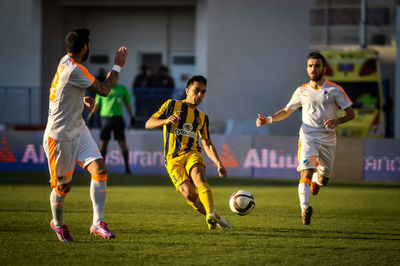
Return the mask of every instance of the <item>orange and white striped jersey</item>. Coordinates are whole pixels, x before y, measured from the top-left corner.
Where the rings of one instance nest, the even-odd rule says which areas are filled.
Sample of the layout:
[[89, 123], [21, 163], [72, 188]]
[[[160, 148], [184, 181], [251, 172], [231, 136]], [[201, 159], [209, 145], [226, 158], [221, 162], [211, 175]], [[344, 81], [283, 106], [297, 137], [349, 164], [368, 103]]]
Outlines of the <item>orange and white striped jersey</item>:
[[57, 140], [71, 140], [81, 131], [85, 123], [82, 117], [82, 112], [84, 107], [83, 100], [86, 88], [92, 85], [95, 79], [82, 64], [76, 63], [72, 57], [65, 55], [61, 60], [58, 66], [57, 71], [51, 85], [49, 99], [49, 111], [47, 124], [45, 132], [46, 135]]
[[338, 117], [337, 116], [338, 105], [341, 109], [345, 109], [349, 107], [353, 104], [352, 102], [345, 92], [342, 87], [332, 82], [325, 80], [324, 84], [318, 88], [313, 88], [310, 83], [305, 84], [297, 88], [293, 94], [291, 99], [287, 105], [290, 109], [294, 109], [302, 108], [302, 125], [300, 131], [300, 137], [310, 140], [315, 140], [322, 143], [328, 143], [335, 144], [336, 138], [334, 129], [327, 129], [324, 125], [324, 120]]

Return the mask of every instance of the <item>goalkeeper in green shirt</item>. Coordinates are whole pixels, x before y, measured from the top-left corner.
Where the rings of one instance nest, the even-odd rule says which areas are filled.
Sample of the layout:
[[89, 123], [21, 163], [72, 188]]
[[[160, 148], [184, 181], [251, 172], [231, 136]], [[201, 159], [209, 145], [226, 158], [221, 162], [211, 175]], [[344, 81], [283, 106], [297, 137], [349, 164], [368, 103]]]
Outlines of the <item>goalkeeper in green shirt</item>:
[[117, 84], [110, 92], [107, 98], [96, 94], [95, 103], [95, 108], [89, 115], [89, 121], [95, 112], [100, 108], [101, 125], [100, 138], [100, 151], [103, 157], [106, 158], [107, 148], [111, 136], [111, 132], [113, 131], [114, 139], [117, 140], [122, 152], [125, 164], [125, 173], [131, 173], [129, 166], [129, 153], [125, 138], [125, 125], [123, 115], [123, 106], [125, 106], [130, 116], [130, 125], [132, 128], [135, 122], [131, 106], [131, 97], [125, 85]]

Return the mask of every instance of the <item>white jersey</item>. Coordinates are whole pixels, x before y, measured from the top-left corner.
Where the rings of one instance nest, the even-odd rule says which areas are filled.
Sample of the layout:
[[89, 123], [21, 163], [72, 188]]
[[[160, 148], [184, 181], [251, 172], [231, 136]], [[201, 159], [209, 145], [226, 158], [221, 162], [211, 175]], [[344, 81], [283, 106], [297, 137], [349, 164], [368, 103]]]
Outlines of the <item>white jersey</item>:
[[332, 82], [325, 80], [324, 84], [317, 89], [312, 87], [310, 83], [305, 84], [297, 88], [287, 106], [291, 109], [297, 109], [302, 107], [302, 125], [300, 129], [300, 138], [306, 140], [315, 141], [324, 144], [336, 145], [336, 137], [334, 129], [327, 129], [324, 125], [324, 120], [336, 118], [337, 116], [338, 105], [341, 109], [345, 109], [349, 107], [353, 104], [352, 102], [344, 91], [342, 87]]
[[85, 95], [85, 89], [92, 85], [95, 79], [83, 65], [76, 63], [72, 57], [65, 55], [61, 60], [58, 66], [56, 74], [51, 84], [49, 99], [49, 112], [45, 135], [57, 140], [70, 140], [77, 136], [85, 125], [82, 115], [83, 107], [84, 109], [83, 99]]

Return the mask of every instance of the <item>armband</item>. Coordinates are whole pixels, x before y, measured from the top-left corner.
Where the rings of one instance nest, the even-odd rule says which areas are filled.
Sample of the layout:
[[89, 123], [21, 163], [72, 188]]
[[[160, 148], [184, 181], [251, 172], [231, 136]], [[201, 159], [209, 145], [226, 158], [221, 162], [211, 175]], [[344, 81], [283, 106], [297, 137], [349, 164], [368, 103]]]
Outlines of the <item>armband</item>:
[[114, 64], [112, 68], [113, 71], [120, 72], [121, 70], [121, 66], [117, 65]]

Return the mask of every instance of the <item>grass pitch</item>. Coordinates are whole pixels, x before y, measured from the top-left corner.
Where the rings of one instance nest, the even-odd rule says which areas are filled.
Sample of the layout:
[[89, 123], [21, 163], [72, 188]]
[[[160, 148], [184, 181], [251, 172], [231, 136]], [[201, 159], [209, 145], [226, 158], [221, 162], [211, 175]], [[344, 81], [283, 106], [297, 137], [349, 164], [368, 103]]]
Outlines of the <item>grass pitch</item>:
[[[267, 265], [275, 264], [292, 265], [400, 265], [400, 183], [333, 182], [321, 189], [318, 196], [312, 196], [311, 201], [314, 211], [310, 226], [302, 226], [297, 193], [297, 181], [260, 180], [252, 179], [208, 179], [214, 195], [215, 208], [234, 225], [234, 229], [209, 231], [203, 217], [192, 210], [181, 195], [177, 193], [167, 177], [110, 174], [106, 207], [106, 221], [116, 236], [116, 240], [106, 240], [89, 234], [92, 212], [89, 190], [89, 173], [75, 173], [72, 189], [65, 201], [65, 220], [76, 243], [60, 243], [56, 235], [50, 228], [51, 213], [49, 203], [48, 173], [0, 173], [0, 265], [79, 265], [83, 264], [92, 265], [104, 264], [113, 265]], [[228, 202], [230, 194], [239, 189], [246, 189], [255, 195], [256, 207], [250, 215], [241, 217], [230, 212]]]

